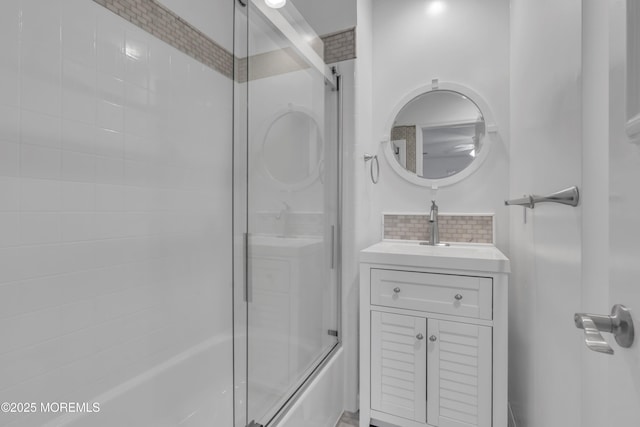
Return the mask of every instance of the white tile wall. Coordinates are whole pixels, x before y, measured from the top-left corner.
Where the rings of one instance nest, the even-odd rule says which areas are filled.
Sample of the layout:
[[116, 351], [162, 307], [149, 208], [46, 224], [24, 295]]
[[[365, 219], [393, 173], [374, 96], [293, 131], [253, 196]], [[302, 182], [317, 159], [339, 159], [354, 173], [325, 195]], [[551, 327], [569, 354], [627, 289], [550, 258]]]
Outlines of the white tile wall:
[[[136, 417], [136, 425], [178, 425], [170, 420], [183, 420], [206, 401], [214, 408], [200, 416], [200, 425], [231, 425], [232, 351], [227, 338], [231, 331], [231, 179], [232, 81], [126, 22], [94, 2], [82, 0], [3, 0], [0, 8], [0, 186], [0, 401], [91, 401], [111, 390], [116, 395], [103, 403], [101, 414], [110, 424], [88, 415], [76, 425], [126, 425], [133, 413], [124, 411], [131, 387], [122, 387], [177, 354], [186, 355], [198, 344], [216, 337], [215, 365], [200, 356], [183, 356], [179, 376], [211, 378], [210, 382], [174, 381], [139, 396], [155, 396]], [[0, 414], [0, 426], [36, 426], [54, 418], [55, 414]], [[173, 407], [167, 403], [178, 394], [182, 403]], [[155, 409], [163, 418], [154, 418]]]

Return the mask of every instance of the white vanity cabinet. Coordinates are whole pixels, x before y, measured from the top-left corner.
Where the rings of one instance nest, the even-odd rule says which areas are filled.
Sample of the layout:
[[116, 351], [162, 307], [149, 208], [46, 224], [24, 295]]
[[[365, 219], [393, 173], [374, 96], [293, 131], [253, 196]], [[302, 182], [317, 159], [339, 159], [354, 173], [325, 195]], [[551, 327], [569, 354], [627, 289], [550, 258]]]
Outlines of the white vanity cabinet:
[[507, 280], [509, 269], [509, 260], [493, 246], [463, 246], [437, 247], [421, 246], [416, 243], [381, 242], [361, 252], [360, 317], [360, 426], [439, 427], [507, 427]]

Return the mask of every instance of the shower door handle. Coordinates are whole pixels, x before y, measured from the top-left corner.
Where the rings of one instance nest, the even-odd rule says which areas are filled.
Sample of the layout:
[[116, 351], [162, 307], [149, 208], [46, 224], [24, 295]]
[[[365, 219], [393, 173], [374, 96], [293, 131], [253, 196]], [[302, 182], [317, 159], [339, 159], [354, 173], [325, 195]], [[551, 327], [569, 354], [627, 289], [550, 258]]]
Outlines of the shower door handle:
[[251, 302], [252, 298], [251, 294], [249, 274], [249, 235], [246, 231], [243, 235], [243, 261], [244, 273], [243, 294], [243, 298], [244, 302]]
[[330, 269], [333, 270], [335, 266], [335, 227], [333, 224], [331, 227], [330, 244], [331, 248], [330, 253]]

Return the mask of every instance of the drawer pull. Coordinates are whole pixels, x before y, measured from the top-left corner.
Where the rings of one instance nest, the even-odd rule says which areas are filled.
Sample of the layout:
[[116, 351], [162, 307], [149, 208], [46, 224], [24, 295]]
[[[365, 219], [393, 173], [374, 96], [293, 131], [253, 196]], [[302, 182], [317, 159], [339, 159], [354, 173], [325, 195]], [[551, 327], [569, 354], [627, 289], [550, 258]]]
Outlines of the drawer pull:
[[429, 338], [429, 339], [431, 342], [435, 342], [437, 339], [438, 338], [434, 335], [431, 335]]
[[394, 288], [393, 292], [396, 294], [400, 293], [401, 289], [399, 287], [395, 287], [397, 288]]
[[460, 294], [456, 294], [454, 298], [458, 301], [461, 301], [463, 298], [464, 297]]
[[416, 335], [416, 338], [419, 340], [423, 340], [424, 338], [423, 334], [421, 333], [420, 333]]

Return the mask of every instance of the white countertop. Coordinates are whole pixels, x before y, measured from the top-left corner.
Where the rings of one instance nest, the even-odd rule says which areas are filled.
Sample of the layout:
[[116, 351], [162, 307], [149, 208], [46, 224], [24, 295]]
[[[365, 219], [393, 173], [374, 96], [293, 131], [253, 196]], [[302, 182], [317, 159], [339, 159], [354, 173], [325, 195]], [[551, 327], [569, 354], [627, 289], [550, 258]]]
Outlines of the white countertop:
[[476, 245], [454, 244], [445, 247], [437, 246], [420, 245], [419, 242], [407, 241], [382, 241], [360, 251], [360, 261], [368, 263], [398, 265], [410, 267], [433, 268], [495, 273], [510, 273], [510, 261], [502, 252], [492, 245]]

